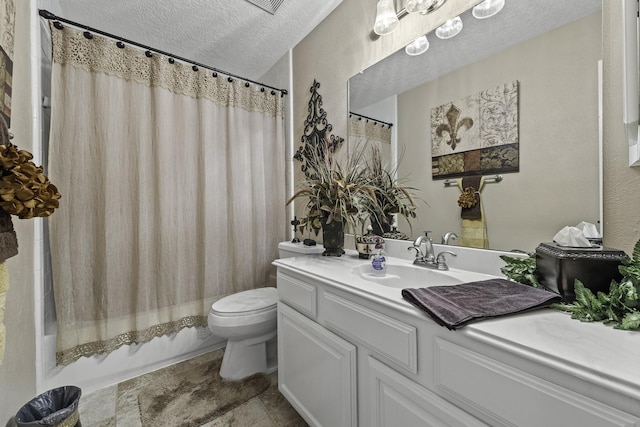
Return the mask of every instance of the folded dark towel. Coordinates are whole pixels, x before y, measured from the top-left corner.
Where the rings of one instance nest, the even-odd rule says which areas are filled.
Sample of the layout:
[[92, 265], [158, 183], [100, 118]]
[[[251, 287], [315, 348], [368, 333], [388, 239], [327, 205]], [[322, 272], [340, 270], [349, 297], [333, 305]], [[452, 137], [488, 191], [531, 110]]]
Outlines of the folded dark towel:
[[[482, 218], [480, 201], [480, 197], [479, 193], [476, 193], [476, 203], [473, 207], [469, 208], [462, 208], [461, 213], [461, 218], [464, 219], [478, 220]], [[468, 177], [464, 177], [462, 180], [462, 190], [466, 189], [467, 187], [471, 187], [478, 191], [480, 184], [482, 176], [472, 176]]]
[[0, 145], [4, 145], [7, 146], [11, 144], [10, 141], [10, 135], [7, 123], [2, 115], [0, 115]]
[[447, 286], [435, 286], [424, 288], [409, 288], [401, 290], [403, 298], [427, 313], [440, 324], [450, 329], [458, 329], [467, 324], [479, 320], [517, 313], [547, 306], [553, 303], [562, 301], [560, 295], [547, 291], [504, 279], [494, 279]]
[[15, 233], [11, 217], [12, 216], [0, 208], [0, 262], [3, 262], [7, 259], [18, 254], [18, 245], [16, 233]]

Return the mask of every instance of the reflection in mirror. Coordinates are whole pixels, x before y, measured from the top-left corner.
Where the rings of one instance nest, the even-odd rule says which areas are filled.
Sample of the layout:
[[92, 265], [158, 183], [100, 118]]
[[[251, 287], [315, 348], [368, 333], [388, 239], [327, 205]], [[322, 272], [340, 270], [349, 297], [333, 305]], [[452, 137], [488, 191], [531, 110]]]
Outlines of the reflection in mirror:
[[[398, 175], [411, 177], [408, 184], [420, 189], [419, 197], [429, 203], [418, 206], [416, 219], [412, 221], [414, 234], [430, 229], [435, 242], [448, 232], [462, 234], [461, 208], [457, 205], [462, 191], [455, 185], [445, 186], [444, 181], [432, 178], [432, 142], [431, 110], [436, 107], [514, 81], [518, 81], [518, 135], [520, 164], [518, 173], [505, 173], [501, 182], [487, 182], [482, 191], [481, 198], [490, 249], [533, 251], [539, 243], [551, 241], [555, 233], [567, 225], [576, 225], [582, 221], [599, 224], [601, 211], [600, 176], [599, 80], [598, 63], [602, 58], [601, 0], [539, 0], [534, 6], [527, 0], [507, 0], [502, 12], [488, 19], [475, 19], [469, 10], [460, 16], [464, 24], [462, 32], [452, 39], [442, 40], [429, 33], [430, 48], [423, 55], [410, 56], [402, 49], [349, 80], [349, 110], [392, 123], [391, 159], [395, 162], [397, 150], [405, 151], [398, 165]], [[409, 232], [409, 228], [400, 220], [401, 231]]]
[[390, 123], [361, 114], [351, 112], [349, 115], [348, 128], [348, 133], [351, 143], [355, 146], [366, 145], [376, 149], [380, 154], [383, 164], [390, 164], [391, 160], [392, 123]]

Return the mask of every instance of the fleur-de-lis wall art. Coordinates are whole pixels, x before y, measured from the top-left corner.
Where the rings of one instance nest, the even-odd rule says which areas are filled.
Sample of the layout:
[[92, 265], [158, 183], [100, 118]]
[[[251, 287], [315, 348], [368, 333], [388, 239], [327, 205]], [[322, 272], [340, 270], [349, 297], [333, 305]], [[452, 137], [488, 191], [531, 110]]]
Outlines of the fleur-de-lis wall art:
[[431, 124], [432, 178], [437, 179], [515, 172], [519, 171], [518, 100], [518, 81], [513, 81], [509, 83], [481, 91], [458, 100], [433, 107], [430, 114]]
[[461, 110], [452, 103], [446, 114], [447, 122], [439, 124], [436, 128], [436, 135], [442, 137], [445, 132], [450, 136], [446, 143], [451, 146], [451, 150], [455, 150], [458, 144], [460, 144], [460, 139], [458, 136], [458, 131], [462, 128], [471, 129], [473, 126], [473, 119], [469, 117], [460, 118]]

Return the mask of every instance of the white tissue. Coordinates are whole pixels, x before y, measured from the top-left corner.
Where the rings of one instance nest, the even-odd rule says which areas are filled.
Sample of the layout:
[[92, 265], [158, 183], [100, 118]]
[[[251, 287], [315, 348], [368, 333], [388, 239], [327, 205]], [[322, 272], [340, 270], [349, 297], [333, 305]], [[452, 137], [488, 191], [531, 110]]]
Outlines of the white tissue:
[[575, 226], [582, 231], [584, 235], [587, 239], [598, 239], [602, 237], [598, 231], [598, 230], [595, 224], [589, 223], [584, 221]]
[[583, 233], [579, 228], [575, 227], [566, 226], [556, 234], [553, 239], [557, 244], [561, 246], [574, 247], [590, 247], [592, 246]]

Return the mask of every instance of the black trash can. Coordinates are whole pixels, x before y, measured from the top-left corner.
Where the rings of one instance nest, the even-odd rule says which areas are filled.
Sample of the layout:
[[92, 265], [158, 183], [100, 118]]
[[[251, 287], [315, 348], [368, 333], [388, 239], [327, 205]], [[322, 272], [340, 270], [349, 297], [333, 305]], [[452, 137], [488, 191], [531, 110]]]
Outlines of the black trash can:
[[22, 407], [17, 413], [15, 417], [15, 422], [18, 427], [50, 426], [63, 427], [81, 427], [79, 416], [78, 407], [81, 394], [81, 389], [74, 386], [64, 386], [49, 390], [37, 396]]

